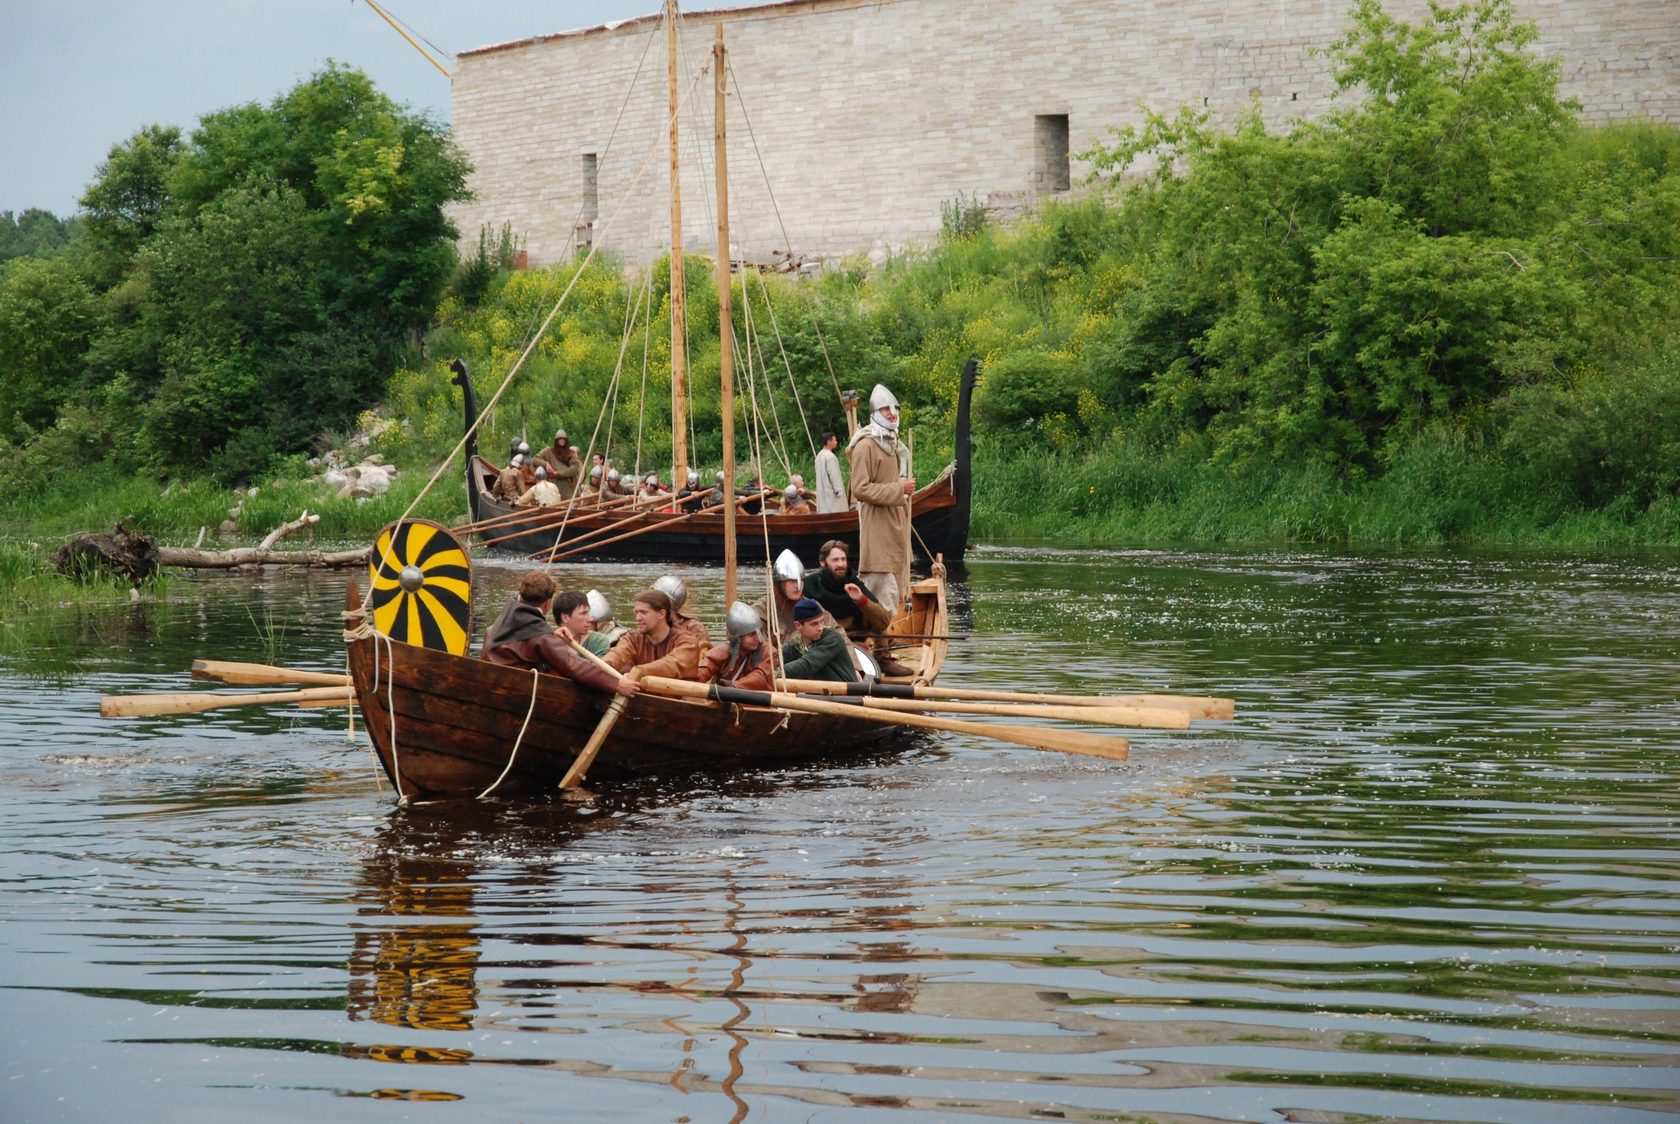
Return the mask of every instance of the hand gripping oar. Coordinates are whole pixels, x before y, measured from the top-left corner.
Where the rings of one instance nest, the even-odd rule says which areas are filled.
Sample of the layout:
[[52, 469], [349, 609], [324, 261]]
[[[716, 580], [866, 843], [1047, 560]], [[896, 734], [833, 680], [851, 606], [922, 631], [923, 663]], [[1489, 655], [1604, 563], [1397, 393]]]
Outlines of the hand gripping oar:
[[736, 704], [853, 718], [886, 724], [963, 733], [997, 739], [1035, 748], [1120, 760], [1128, 758], [1129, 744], [1125, 738], [1035, 727], [985, 724], [925, 715], [867, 709], [852, 703], [822, 701], [780, 692], [761, 692], [661, 677], [642, 678], [642, 689], [661, 695], [702, 699], [717, 703]]

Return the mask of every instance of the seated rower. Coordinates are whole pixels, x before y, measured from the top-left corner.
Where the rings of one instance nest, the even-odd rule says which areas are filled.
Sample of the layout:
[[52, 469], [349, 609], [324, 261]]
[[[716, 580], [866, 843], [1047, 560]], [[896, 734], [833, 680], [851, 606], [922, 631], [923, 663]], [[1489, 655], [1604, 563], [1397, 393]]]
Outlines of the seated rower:
[[687, 474], [687, 483], [677, 492], [678, 508], [685, 513], [698, 512], [710, 502], [715, 493], [713, 489], [700, 489], [700, 476], [696, 470], [690, 469]]
[[830, 540], [820, 547], [819, 568], [803, 580], [802, 595], [816, 600], [828, 611], [836, 625], [845, 631], [852, 640], [866, 647], [873, 639], [874, 655], [884, 675], [909, 677], [914, 671], [893, 657], [886, 647], [887, 641], [881, 637], [891, 623], [892, 614], [849, 567], [849, 550], [843, 540]]
[[778, 647], [792, 638], [795, 632], [793, 610], [795, 603], [802, 597], [803, 567], [797, 556], [790, 550], [783, 550], [774, 562], [772, 590], [754, 604], [753, 609], [767, 626], [767, 631]]
[[688, 588], [682, 580], [674, 575], [667, 574], [660, 577], [653, 584], [653, 588], [665, 593], [670, 600], [674, 618], [674, 626], [680, 630], [688, 632], [699, 644], [703, 652], [710, 647], [709, 633], [706, 627], [696, 619], [685, 616], [681, 611], [685, 605], [688, 597]]
[[546, 469], [539, 466], [535, 471], [535, 481], [515, 500], [515, 506], [522, 507], [545, 506], [558, 506], [563, 500], [559, 489], [547, 479]]
[[587, 481], [578, 494], [581, 500], [593, 502], [600, 499], [603, 474], [601, 466], [597, 465], [590, 469]]
[[603, 658], [616, 670], [629, 673], [638, 678], [648, 675], [691, 680], [696, 679], [698, 666], [707, 646], [696, 642], [692, 634], [675, 628], [676, 616], [668, 596], [657, 589], [648, 589], [637, 595], [634, 604], [638, 629], [627, 633]]
[[587, 593], [587, 597], [595, 633], [604, 637], [608, 649], [630, 630], [615, 622], [613, 609], [608, 599], [597, 590], [592, 589]]
[[595, 630], [589, 598], [584, 594], [573, 591], [559, 593], [553, 604], [553, 617], [563, 633], [596, 656], [604, 656], [612, 645], [605, 634]]
[[510, 462], [509, 466], [500, 473], [492, 489], [494, 497], [508, 503], [513, 503], [524, 490], [521, 471], [524, 459], [516, 452]]
[[793, 606], [797, 636], [782, 648], [783, 676], [788, 679], [821, 680], [856, 683], [861, 678], [852, 657], [851, 647], [841, 630], [826, 623], [827, 617], [821, 605], [813, 599], [803, 597]]
[[814, 512], [814, 507], [804, 496], [798, 484], [791, 483], [783, 490], [778, 512], [782, 515], [797, 515], [810, 514]]
[[605, 670], [577, 653], [545, 619], [557, 589], [551, 576], [541, 571], [531, 571], [521, 577], [515, 597], [487, 630], [481, 654], [487, 662], [559, 675], [600, 691], [617, 693], [633, 697], [641, 690], [635, 680]]
[[726, 619], [727, 642], [711, 648], [700, 665], [698, 674], [701, 682], [712, 682], [746, 689], [767, 691], [773, 689], [771, 650], [765, 639], [762, 620], [753, 608], [736, 601], [731, 607]]

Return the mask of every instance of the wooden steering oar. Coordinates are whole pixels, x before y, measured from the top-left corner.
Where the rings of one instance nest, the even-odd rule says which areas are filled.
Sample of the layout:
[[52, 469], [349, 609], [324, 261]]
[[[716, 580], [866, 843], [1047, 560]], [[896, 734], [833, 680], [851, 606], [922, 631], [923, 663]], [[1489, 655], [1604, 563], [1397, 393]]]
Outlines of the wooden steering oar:
[[1124, 761], [1129, 755], [1129, 742], [1124, 738], [1044, 728], [984, 724], [926, 715], [872, 710], [856, 704], [818, 700], [780, 692], [764, 692], [651, 676], [641, 679], [643, 690], [669, 697], [702, 699], [717, 704], [734, 704], [853, 718], [887, 724], [970, 734], [1016, 743], [1024, 746]]

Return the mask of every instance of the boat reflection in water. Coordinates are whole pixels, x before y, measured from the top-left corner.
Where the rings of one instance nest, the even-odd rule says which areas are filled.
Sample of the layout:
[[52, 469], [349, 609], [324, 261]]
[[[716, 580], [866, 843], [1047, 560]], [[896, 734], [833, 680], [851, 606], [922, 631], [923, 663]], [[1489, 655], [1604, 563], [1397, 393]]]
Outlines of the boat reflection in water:
[[[620, 882], [610, 906], [584, 898], [589, 880], [576, 878], [567, 849], [625, 824], [626, 806], [586, 815], [564, 803], [502, 807], [451, 801], [395, 812], [363, 869], [358, 920], [349, 961], [348, 1018], [397, 1031], [386, 1042], [366, 1033], [340, 1044], [340, 1055], [353, 1060], [446, 1067], [538, 1067], [725, 1098], [734, 1122], [748, 1116], [748, 1097], [873, 1106], [902, 1103], [899, 1098], [794, 1083], [743, 1082], [749, 1042], [761, 1053], [770, 1041], [808, 1039], [811, 1027], [779, 1028], [766, 1015], [772, 1007], [823, 1008], [865, 1015], [911, 1013], [923, 978], [918, 973], [868, 971], [836, 979], [852, 969], [825, 956], [812, 974], [785, 975], [772, 956], [767, 981], [756, 978], [753, 944], [792, 938], [829, 919], [824, 908], [772, 918], [742, 888], [766, 877], [759, 861], [735, 856], [701, 905], [692, 908], [695, 887], [650, 877], [630, 891], [653, 905], [625, 904]], [[870, 892], [881, 903], [846, 909], [846, 928], [863, 935], [915, 929], [907, 882], [884, 872]], [[468, 1099], [469, 1078], [454, 1088], [381, 1087], [358, 1095], [419, 1101]], [[870, 943], [867, 968], [915, 957], [911, 943]], [[826, 1067], [806, 1060], [797, 1067], [813, 1077]], [[493, 1031], [496, 1047], [474, 1050]]]

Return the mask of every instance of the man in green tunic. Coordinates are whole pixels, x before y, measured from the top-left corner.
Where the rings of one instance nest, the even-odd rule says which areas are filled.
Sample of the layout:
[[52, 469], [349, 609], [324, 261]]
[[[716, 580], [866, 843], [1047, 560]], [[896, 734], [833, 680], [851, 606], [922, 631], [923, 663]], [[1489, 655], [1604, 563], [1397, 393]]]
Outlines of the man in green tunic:
[[850, 645], [842, 631], [827, 624], [824, 608], [815, 599], [801, 598], [793, 608], [796, 634], [782, 649], [783, 677], [790, 679], [823, 680], [845, 682], [859, 681], [859, 675], [852, 658]]

